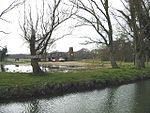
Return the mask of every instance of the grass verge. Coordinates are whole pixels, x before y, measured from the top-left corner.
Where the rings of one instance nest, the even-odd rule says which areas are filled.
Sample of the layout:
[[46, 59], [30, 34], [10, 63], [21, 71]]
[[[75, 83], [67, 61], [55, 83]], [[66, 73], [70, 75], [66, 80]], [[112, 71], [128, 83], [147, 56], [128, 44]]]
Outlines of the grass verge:
[[142, 80], [148, 78], [150, 78], [150, 68], [149, 67], [140, 70], [128, 68], [112, 69], [104, 69], [90, 70], [78, 72], [60, 73], [48, 73], [44, 75], [37, 75], [29, 73], [30, 74], [24, 73], [6, 73], [1, 72], [0, 75], [0, 98], [1, 100], [5, 99], [16, 98], [21, 98], [41, 96], [48, 95], [53, 95], [66, 92], [71, 92], [78, 91], [95, 89], [109, 86], [116, 85], [133, 82], [137, 80]]

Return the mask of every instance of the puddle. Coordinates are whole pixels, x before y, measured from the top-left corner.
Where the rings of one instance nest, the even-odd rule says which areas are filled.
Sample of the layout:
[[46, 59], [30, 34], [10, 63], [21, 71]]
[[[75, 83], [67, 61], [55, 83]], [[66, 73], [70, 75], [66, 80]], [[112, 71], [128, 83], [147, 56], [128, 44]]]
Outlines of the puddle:
[[[85, 69], [85, 67], [81, 66], [70, 66], [66, 65], [68, 66], [60, 65], [40, 65], [41, 69], [45, 72], [68, 72], [77, 71]], [[20, 64], [16, 64], [18, 65], [1, 65], [0, 72], [14, 72], [27, 73], [31, 73], [32, 71], [32, 66], [30, 65]]]

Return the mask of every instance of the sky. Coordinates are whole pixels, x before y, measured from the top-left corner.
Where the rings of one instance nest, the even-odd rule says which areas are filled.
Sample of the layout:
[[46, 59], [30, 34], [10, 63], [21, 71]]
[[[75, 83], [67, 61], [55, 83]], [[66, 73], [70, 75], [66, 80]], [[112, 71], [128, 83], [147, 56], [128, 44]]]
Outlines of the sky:
[[[28, 54], [29, 52], [28, 44], [25, 41], [22, 37], [21, 38], [22, 33], [19, 26], [19, 18], [21, 18], [21, 16], [22, 6], [17, 7], [19, 8], [14, 9], [8, 13], [3, 16], [3, 18], [7, 19], [10, 22], [8, 23], [4, 21], [0, 20], [0, 30], [2, 30], [10, 33], [8, 34], [6, 34], [0, 33], [0, 46], [3, 47], [7, 46], [8, 50], [8, 54]], [[97, 46], [93, 44], [87, 45], [82, 45], [81, 43], [85, 42], [86, 39], [84, 38], [79, 38], [82, 36], [92, 36], [93, 38], [93, 34], [96, 38], [97, 36], [93, 28], [87, 27], [86, 26], [84, 27], [74, 29], [72, 35], [70, 35], [62, 39], [57, 41], [54, 45], [48, 52], [54, 51], [58, 51], [67, 52], [69, 49], [69, 47], [73, 47], [75, 52], [83, 48], [92, 49], [97, 47]], [[2, 12], [7, 6], [8, 8], [8, 4], [12, 3], [12, 0], [0, 0], [0, 12]], [[121, 0], [111, 0], [112, 4], [112, 6], [116, 8], [117, 7], [122, 7], [120, 2], [119, 1]], [[73, 20], [71, 20], [67, 23], [70, 24], [74, 23]], [[34, 3], [35, 0], [30, 0]]]

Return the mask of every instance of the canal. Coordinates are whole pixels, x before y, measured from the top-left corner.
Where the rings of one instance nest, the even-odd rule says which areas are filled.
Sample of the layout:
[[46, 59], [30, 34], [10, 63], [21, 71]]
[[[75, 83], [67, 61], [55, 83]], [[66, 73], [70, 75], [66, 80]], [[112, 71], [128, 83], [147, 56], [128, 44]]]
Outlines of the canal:
[[115, 87], [103, 89], [101, 90], [97, 90], [86, 92], [77, 93], [67, 94], [63, 96], [52, 97], [44, 99], [34, 99], [26, 101], [20, 102], [13, 102], [1, 103], [0, 106], [0, 113], [150, 113], [150, 80], [146, 80], [141, 82]]

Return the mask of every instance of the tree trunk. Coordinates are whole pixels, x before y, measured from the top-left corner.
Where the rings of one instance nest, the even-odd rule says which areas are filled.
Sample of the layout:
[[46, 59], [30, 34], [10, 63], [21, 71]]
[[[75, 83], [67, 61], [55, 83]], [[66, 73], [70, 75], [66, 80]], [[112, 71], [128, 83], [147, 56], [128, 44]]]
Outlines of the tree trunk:
[[144, 54], [140, 54], [140, 52], [137, 52], [135, 55], [135, 67], [138, 69], [145, 68], [145, 61]]
[[33, 73], [40, 74], [40, 73], [44, 73], [41, 69], [38, 63], [38, 58], [32, 58], [31, 60], [31, 64], [33, 71]]
[[112, 68], [119, 68], [116, 62], [115, 55], [115, 53], [111, 51], [110, 52], [110, 60]]
[[[34, 35], [31, 36], [30, 45], [30, 52], [32, 57], [31, 60], [31, 64], [33, 71], [33, 73], [40, 74], [40, 73], [44, 73], [41, 69], [38, 63], [39, 58], [36, 57], [35, 43], [35, 35]], [[34, 32], [32, 33], [34, 34]]]
[[112, 36], [112, 31], [110, 37], [109, 35], [110, 39], [109, 51], [110, 53], [110, 60], [112, 68], [119, 68], [119, 67], [116, 62], [116, 55], [115, 57], [116, 53], [115, 51], [117, 50], [115, 50]]

